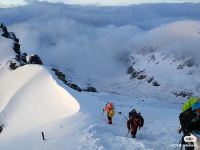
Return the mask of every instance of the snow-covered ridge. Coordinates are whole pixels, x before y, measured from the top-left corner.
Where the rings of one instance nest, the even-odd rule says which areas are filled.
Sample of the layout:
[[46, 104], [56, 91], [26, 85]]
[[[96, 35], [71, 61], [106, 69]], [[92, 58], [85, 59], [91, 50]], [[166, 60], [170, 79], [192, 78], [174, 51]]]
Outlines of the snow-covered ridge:
[[1, 84], [0, 91], [0, 105], [1, 121], [5, 126], [5, 131], [1, 133], [8, 136], [20, 134], [24, 132], [30, 131], [32, 129], [45, 124], [51, 122], [61, 119], [74, 114], [78, 111], [80, 107], [75, 98], [69, 94], [69, 93], [56, 83], [52, 76], [46, 69], [41, 66], [35, 65], [28, 65], [21, 67], [14, 71], [7, 69], [9, 65], [5, 65], [0, 67], [0, 78]]
[[[59, 120], [65, 118], [74, 114], [78, 112], [80, 108], [79, 104], [75, 98], [59, 85], [49, 70], [45, 69], [45, 67], [40, 65], [34, 65], [27, 63], [22, 60], [19, 41], [16, 37], [14, 33], [8, 32], [6, 27], [2, 23], [0, 32], [2, 35], [0, 38], [2, 44], [0, 48], [1, 59], [0, 60], [1, 63], [0, 68], [0, 80], [1, 84], [0, 89], [0, 124], [5, 126], [2, 133], [1, 133], [4, 138], [9, 138], [13, 136], [18, 136], [34, 129], [45, 124]], [[12, 69], [11, 64], [14, 59], [18, 66]]]

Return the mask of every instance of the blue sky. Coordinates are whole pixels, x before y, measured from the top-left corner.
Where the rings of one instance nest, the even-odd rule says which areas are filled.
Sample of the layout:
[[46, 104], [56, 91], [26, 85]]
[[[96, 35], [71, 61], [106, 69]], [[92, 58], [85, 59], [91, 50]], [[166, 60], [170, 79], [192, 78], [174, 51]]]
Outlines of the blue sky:
[[[63, 2], [69, 4], [88, 4], [105, 5], [127, 5], [131, 4], [146, 3], [170, 3], [179, 2], [177, 3], [184, 2], [200, 2], [200, 0], [37, 0], [39, 1], [59, 2]], [[36, 1], [36, 0], [1, 0], [0, 2], [0, 6], [5, 6], [3, 7], [9, 6], [13, 6], [26, 4], [27, 2], [28, 1]]]

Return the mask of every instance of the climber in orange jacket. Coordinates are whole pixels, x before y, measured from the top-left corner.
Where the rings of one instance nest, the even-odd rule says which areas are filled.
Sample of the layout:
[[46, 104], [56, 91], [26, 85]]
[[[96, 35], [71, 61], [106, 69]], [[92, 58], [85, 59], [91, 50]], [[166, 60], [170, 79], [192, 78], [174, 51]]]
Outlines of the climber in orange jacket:
[[107, 104], [106, 103], [105, 109], [104, 107], [103, 111], [106, 111], [108, 120], [108, 124], [112, 124], [112, 117], [113, 117], [115, 113], [113, 104], [110, 102]]

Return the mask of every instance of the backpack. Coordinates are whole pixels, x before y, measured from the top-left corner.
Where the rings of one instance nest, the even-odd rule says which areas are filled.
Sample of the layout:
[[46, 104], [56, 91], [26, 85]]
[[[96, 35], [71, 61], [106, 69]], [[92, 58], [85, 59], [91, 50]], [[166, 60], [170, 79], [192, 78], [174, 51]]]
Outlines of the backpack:
[[132, 116], [136, 115], [137, 113], [135, 109], [134, 109], [130, 112], [129, 113], [129, 118]]
[[109, 117], [113, 117], [115, 113], [114, 109], [111, 109], [109, 112]]

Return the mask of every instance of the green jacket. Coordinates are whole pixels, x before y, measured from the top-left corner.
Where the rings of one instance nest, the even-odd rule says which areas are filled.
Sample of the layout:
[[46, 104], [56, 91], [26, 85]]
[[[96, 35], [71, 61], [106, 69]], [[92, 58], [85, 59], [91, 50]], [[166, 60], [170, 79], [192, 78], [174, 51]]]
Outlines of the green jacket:
[[187, 102], [186, 101], [182, 107], [182, 112], [186, 112], [185, 111], [192, 107], [192, 105], [198, 101], [200, 101], [200, 98], [194, 97], [190, 98]]

